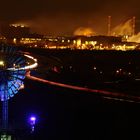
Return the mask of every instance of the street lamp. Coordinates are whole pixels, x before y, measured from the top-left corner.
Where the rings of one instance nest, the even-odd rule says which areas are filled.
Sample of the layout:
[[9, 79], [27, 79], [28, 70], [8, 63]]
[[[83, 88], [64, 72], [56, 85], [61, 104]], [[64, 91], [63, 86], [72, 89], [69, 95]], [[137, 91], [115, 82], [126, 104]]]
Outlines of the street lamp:
[[29, 122], [31, 126], [31, 133], [33, 133], [35, 129], [36, 119], [36, 117], [35, 116], [31, 116], [29, 120]]

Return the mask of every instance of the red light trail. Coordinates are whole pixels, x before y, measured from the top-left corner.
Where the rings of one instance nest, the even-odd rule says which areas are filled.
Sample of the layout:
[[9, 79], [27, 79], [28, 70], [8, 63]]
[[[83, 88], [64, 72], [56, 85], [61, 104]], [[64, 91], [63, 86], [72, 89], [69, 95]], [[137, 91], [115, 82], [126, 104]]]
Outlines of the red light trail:
[[26, 75], [28, 79], [29, 79], [40, 82], [47, 84], [61, 87], [66, 88], [72, 89], [75, 90], [83, 91], [91, 93], [100, 94], [98, 95], [103, 95], [104, 97], [104, 98], [117, 100], [121, 101], [134, 102], [140, 103], [140, 97], [136, 96], [133, 96], [121, 93], [115, 92], [105, 91], [107, 90], [92, 89], [83, 87], [70, 85], [56, 82], [51, 81], [43, 79], [33, 76], [31, 76], [28, 72], [27, 75]]

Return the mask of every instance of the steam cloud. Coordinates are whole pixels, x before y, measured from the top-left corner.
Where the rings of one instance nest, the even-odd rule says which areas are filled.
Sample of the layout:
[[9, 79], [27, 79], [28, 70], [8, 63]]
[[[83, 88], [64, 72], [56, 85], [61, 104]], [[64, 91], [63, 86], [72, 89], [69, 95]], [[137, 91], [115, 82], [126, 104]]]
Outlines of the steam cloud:
[[129, 42], [135, 42], [140, 43], [140, 31], [138, 34], [133, 36], [128, 39]]
[[133, 23], [132, 19], [127, 20], [125, 23], [122, 23], [114, 28], [111, 32], [112, 32], [112, 35], [132, 35], [133, 31], [132, 25]]
[[74, 35], [76, 35], [81, 36], [79, 35], [87, 36], [91, 36], [95, 35], [95, 33], [92, 28], [86, 27], [88, 28], [82, 27], [80, 27], [74, 31]]

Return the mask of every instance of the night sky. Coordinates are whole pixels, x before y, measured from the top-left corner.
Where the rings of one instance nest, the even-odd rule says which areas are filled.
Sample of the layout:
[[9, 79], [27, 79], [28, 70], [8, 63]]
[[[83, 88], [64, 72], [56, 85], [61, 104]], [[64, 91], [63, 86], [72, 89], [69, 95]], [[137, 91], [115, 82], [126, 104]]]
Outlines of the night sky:
[[12, 23], [22, 23], [27, 24], [32, 27], [32, 31], [41, 33], [57, 35], [60, 34], [71, 34], [79, 27], [90, 27], [96, 32], [99, 34], [105, 34], [107, 31], [107, 16], [110, 15], [112, 16], [112, 25], [113, 27], [120, 23], [125, 21], [135, 15], [137, 19], [136, 21], [137, 27], [139, 23], [140, 14], [139, 16], [140, 9], [139, 8], [140, 3], [139, 0], [69, 0], [71, 1], [63, 0], [16, 0], [8, 1], [6, 0], [1, 2], [0, 13], [0, 19], [1, 23], [5, 22]]

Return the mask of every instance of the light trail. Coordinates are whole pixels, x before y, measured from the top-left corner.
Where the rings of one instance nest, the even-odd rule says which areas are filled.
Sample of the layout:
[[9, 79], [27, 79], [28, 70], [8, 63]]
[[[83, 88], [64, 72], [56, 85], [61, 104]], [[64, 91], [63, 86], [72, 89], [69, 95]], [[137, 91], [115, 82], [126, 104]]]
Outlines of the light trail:
[[61, 87], [66, 88], [72, 89], [75, 90], [84, 91], [97, 94], [102, 95], [107, 97], [104, 98], [119, 100], [121, 101], [134, 102], [140, 103], [140, 97], [136, 96], [133, 96], [120, 93], [107, 91], [103, 90], [92, 89], [83, 87], [76, 86], [60, 83], [51, 81], [43, 79], [33, 76], [29, 75], [31, 74], [29, 73], [25, 76], [27, 76], [27, 78], [32, 80], [41, 82], [43, 83], [52, 85]]
[[[66, 88], [72, 89], [75, 90], [83, 91], [97, 94], [105, 96], [103, 97], [107, 99], [112, 99], [121, 101], [134, 102], [139, 102], [140, 104], [140, 97], [136, 96], [133, 96], [120, 93], [107, 91], [103, 90], [93, 89], [77, 86], [65, 84], [51, 81], [43, 79], [33, 76], [30, 75], [29, 70], [26, 75], [27, 78], [32, 80], [41, 82], [43, 83], [52, 85], [61, 87]], [[28, 58], [33, 60], [34, 63], [30, 65], [24, 67], [16, 68], [8, 68], [8, 70], [14, 70], [12, 71], [21, 70], [27, 70], [35, 68], [38, 66], [37, 59], [36, 59], [33, 57], [29, 55], [25, 54], [23, 55]]]
[[37, 59], [36, 59], [33, 57], [29, 55], [25, 54], [23, 55], [28, 58], [33, 60], [35, 62], [33, 64], [23, 67], [17, 68], [13, 67], [11, 68], [6, 69], [8, 70], [14, 71], [21, 70], [27, 70], [35, 68], [38, 66]]

